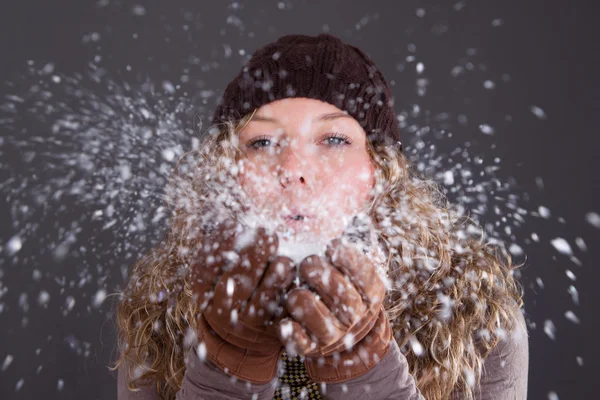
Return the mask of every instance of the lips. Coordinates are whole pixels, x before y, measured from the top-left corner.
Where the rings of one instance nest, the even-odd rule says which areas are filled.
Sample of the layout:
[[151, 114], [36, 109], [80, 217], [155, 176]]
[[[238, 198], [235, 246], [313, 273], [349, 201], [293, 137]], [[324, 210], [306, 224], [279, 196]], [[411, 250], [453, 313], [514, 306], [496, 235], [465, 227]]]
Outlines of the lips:
[[312, 215], [311, 215], [306, 212], [305, 211], [293, 208], [294, 209], [290, 209], [290, 213], [285, 216], [285, 219], [288, 220], [301, 221], [305, 221], [308, 219], [312, 218]]
[[285, 217], [286, 220], [295, 221], [304, 221], [308, 219], [310, 217], [306, 216], [297, 214], [293, 215], [289, 215]]

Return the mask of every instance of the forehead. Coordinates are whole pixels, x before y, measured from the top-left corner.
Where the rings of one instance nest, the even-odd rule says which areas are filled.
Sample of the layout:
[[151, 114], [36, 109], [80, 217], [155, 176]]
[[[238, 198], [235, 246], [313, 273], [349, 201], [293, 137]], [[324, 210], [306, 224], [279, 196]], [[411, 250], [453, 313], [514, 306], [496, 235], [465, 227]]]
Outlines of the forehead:
[[290, 123], [296, 121], [304, 121], [309, 120], [319, 122], [347, 119], [352, 121], [353, 118], [332, 104], [315, 99], [303, 98], [290, 98], [275, 101], [264, 105], [259, 108], [252, 119], [256, 121], [267, 122], [271, 122]]
[[301, 98], [288, 98], [274, 101], [264, 105], [259, 108], [246, 126], [242, 129], [241, 133], [274, 128], [287, 130], [289, 128], [288, 134], [307, 134], [313, 130], [328, 127], [334, 129], [339, 129], [353, 136], [360, 137], [364, 132], [359, 123], [351, 116], [342, 110], [331, 104], [317, 99]]

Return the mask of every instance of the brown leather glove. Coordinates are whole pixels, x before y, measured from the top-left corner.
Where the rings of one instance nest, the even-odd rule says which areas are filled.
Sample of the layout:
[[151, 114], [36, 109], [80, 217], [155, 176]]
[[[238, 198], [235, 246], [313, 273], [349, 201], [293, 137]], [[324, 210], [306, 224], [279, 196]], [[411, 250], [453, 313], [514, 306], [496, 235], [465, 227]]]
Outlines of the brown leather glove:
[[292, 289], [287, 296], [286, 306], [291, 317], [281, 321], [278, 333], [288, 353], [305, 355], [305, 366], [310, 377], [316, 382], [342, 382], [363, 374], [373, 367], [387, 353], [392, 336], [392, 330], [384, 311], [383, 302], [386, 291], [385, 285], [377, 271], [377, 266], [373, 259], [353, 245], [345, 244], [340, 238], [336, 238], [329, 244], [324, 256], [313, 255], [306, 258], [299, 264], [299, 275], [309, 288]]
[[195, 262], [192, 266], [192, 284], [201, 309], [197, 320], [199, 341], [204, 343], [207, 358], [226, 373], [257, 384], [270, 382], [277, 374], [277, 365], [283, 349], [276, 333], [277, 319], [284, 313], [283, 296], [295, 276], [294, 262], [288, 257], [274, 256], [278, 248], [278, 238], [276, 234], [268, 235], [263, 227], [256, 229], [254, 237], [247, 238], [248, 231], [244, 232], [246, 244], [238, 253], [235, 249], [236, 239], [242, 235], [236, 231], [235, 222], [227, 220], [205, 238], [195, 257]]

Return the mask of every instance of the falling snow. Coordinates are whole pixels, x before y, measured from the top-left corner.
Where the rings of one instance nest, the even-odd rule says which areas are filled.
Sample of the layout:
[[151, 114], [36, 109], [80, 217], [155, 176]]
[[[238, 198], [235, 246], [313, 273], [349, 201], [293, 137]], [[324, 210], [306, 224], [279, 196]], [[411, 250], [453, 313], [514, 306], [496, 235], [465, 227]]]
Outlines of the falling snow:
[[480, 131], [485, 134], [487, 135], [491, 135], [495, 132], [494, 128], [487, 124], [481, 124], [479, 127]]
[[[111, 278], [125, 279], [129, 265], [167, 230], [170, 214], [164, 203], [168, 196], [165, 190], [175, 168], [186, 152], [199, 149], [198, 126], [191, 126], [194, 116], [210, 108], [198, 110], [198, 104], [207, 105], [217, 95], [213, 88], [202, 88], [194, 98], [181, 92], [177, 77], [134, 84], [113, 81], [110, 72], [98, 66], [104, 56], [96, 55], [90, 72], [64, 75], [55, 62], [28, 62], [23, 80], [10, 83], [13, 93], [0, 100], [0, 123], [5, 130], [0, 140], [0, 155], [19, 154], [18, 167], [0, 164], [0, 168], [9, 177], [0, 187], [10, 207], [11, 224], [8, 240], [0, 245], [11, 262], [27, 268], [35, 263], [21, 255], [31, 246], [37, 249], [36, 260], [43, 262], [49, 255], [55, 262], [65, 264], [91, 256], [96, 260], [110, 259], [112, 263], [81, 263], [75, 272], [49, 271], [39, 267], [26, 270], [33, 290], [5, 286], [4, 265], [0, 265], [0, 301], [12, 290], [16, 302], [14, 310], [23, 315], [19, 323], [26, 324], [28, 312], [34, 307], [46, 309], [57, 307], [65, 318], [81, 318], [81, 310], [108, 311]], [[407, 157], [414, 162], [417, 171], [431, 178], [445, 195], [459, 203], [456, 213], [469, 215], [476, 222], [485, 221], [485, 233], [492, 242], [509, 242], [508, 250], [515, 258], [525, 256], [531, 246], [544, 246], [554, 254], [564, 255], [563, 278], [573, 306], [579, 306], [576, 269], [567, 268], [568, 263], [581, 264], [575, 256], [588, 250], [583, 237], [546, 237], [539, 227], [535, 233], [527, 230], [527, 221], [540, 217], [546, 224], [561, 223], [549, 206], [528, 203], [529, 194], [518, 192], [514, 178], [505, 176], [504, 164], [515, 162], [496, 157], [493, 148], [483, 151], [473, 143], [458, 139], [469, 136], [465, 129], [478, 130], [491, 140], [496, 135], [495, 122], [478, 124], [472, 116], [427, 110], [423, 104], [414, 104], [410, 110], [398, 110], [398, 120], [404, 131], [415, 133], [406, 139]], [[297, 263], [310, 254], [323, 254], [325, 242], [296, 239], [283, 235], [277, 253], [291, 258]], [[425, 97], [433, 84], [424, 63], [419, 60], [413, 44], [397, 69], [416, 72], [415, 85], [419, 96]], [[69, 333], [57, 339], [75, 354], [85, 357], [92, 355], [92, 345], [82, 337]], [[510, 78], [487, 76], [470, 78], [489, 96], [499, 91]], [[468, 79], [475, 66], [470, 60], [448, 70], [448, 79]], [[439, 318], [451, 318], [454, 301], [440, 294]], [[222, 44], [217, 50], [226, 59], [247, 55], [245, 50]], [[230, 14], [225, 23], [239, 33], [248, 30], [247, 21]], [[378, 20], [378, 14], [367, 14], [354, 24], [357, 30], [367, 29]], [[104, 33], [89, 31], [81, 39], [81, 43], [97, 45], [104, 40]], [[15, 368], [21, 358], [17, 355], [6, 354], [0, 368], [2, 372]], [[555, 325], [550, 318], [543, 321], [543, 331], [552, 341], [557, 340]], [[411, 351], [418, 356], [426, 354], [425, 346], [413, 336], [409, 341]], [[536, 259], [536, 285], [543, 291], [545, 267]], [[592, 227], [600, 229], [600, 214], [590, 210], [584, 218]], [[144, 18], [149, 11], [143, 5], [133, 5], [128, 11], [136, 18]], [[565, 312], [564, 317], [572, 324], [583, 324], [576, 308]], [[541, 121], [548, 117], [542, 107], [531, 105], [529, 111]], [[237, 251], [253, 241], [254, 235], [249, 234], [236, 241]], [[195, 349], [199, 359], [206, 360], [206, 345], [200, 342]], [[445, 151], [437, 143], [440, 138], [453, 141], [452, 149]], [[430, 15], [423, 7], [415, 10], [416, 18], [427, 20]], [[227, 295], [232, 296], [238, 288], [231, 279], [226, 286]], [[69, 383], [56, 377], [56, 389], [63, 392]], [[23, 389], [25, 378], [10, 382], [16, 391]], [[458, 236], [481, 233], [471, 225]], [[199, 69], [208, 70], [219, 66], [197, 61]], [[283, 324], [281, 328], [283, 337], [291, 335], [291, 325]], [[245, 222], [253, 228], [259, 221], [248, 215]], [[453, 4], [457, 12], [467, 6], [465, 0]], [[504, 20], [497, 18], [490, 23], [494, 27], [504, 26]], [[464, 370], [468, 383], [475, 379], [471, 370]], [[110, 237], [103, 242], [90, 239], [100, 235]], [[288, 9], [287, 3], [277, 2], [277, 9]], [[467, 56], [475, 57], [477, 49], [467, 49]], [[344, 343], [350, 348], [353, 337], [347, 336]], [[549, 392], [548, 399], [559, 399], [555, 392]], [[233, 312], [230, 320], [235, 323], [240, 316]], [[538, 176], [537, 185], [542, 190], [544, 181]], [[187, 334], [186, 342], [193, 343], [193, 334]], [[87, 226], [94, 226], [94, 234], [85, 231]], [[100, 0], [98, 7], [107, 6], [109, 2]], [[577, 363], [583, 366], [583, 359], [577, 356]], [[168, 296], [161, 292], [159, 302]], [[6, 305], [0, 302], [0, 315]], [[25, 128], [33, 120], [34, 128]]]
[[580, 323], [580, 321], [573, 311], [569, 310], [565, 312], [565, 317], [572, 322], [578, 324]]
[[537, 106], [533, 105], [530, 109], [533, 114], [540, 119], [546, 119], [547, 117], [543, 109]]
[[550, 339], [555, 340], [556, 338], [555, 334], [556, 330], [554, 323], [550, 320], [545, 320], [544, 323], [544, 327], [543, 329]]
[[595, 212], [590, 212], [586, 214], [586, 218], [587, 222], [596, 228], [600, 229], [600, 214], [599, 214]]
[[548, 400], [559, 400], [559, 398], [557, 394], [553, 391], [552, 391], [548, 393]]
[[571, 247], [567, 241], [563, 238], [556, 238], [551, 240], [551, 243], [557, 251], [563, 254], [567, 255], [571, 255], [572, 253]]

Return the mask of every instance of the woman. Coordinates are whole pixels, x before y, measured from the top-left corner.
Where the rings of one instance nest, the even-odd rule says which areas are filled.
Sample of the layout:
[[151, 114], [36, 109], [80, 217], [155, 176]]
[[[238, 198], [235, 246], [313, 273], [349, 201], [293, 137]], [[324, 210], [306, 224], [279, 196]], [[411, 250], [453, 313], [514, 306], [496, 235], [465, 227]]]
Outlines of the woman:
[[171, 229], [165, 241], [134, 265], [117, 314], [120, 341], [119, 399], [275, 398], [382, 399], [521, 399], [527, 398], [528, 344], [520, 291], [509, 255], [484, 242], [481, 229], [444, 201], [434, 184], [418, 179], [404, 156], [390, 90], [382, 74], [365, 53], [330, 34], [314, 36], [288, 35], [258, 50], [228, 86], [214, 115], [213, 126], [197, 152], [189, 153], [168, 192], [174, 214]]

